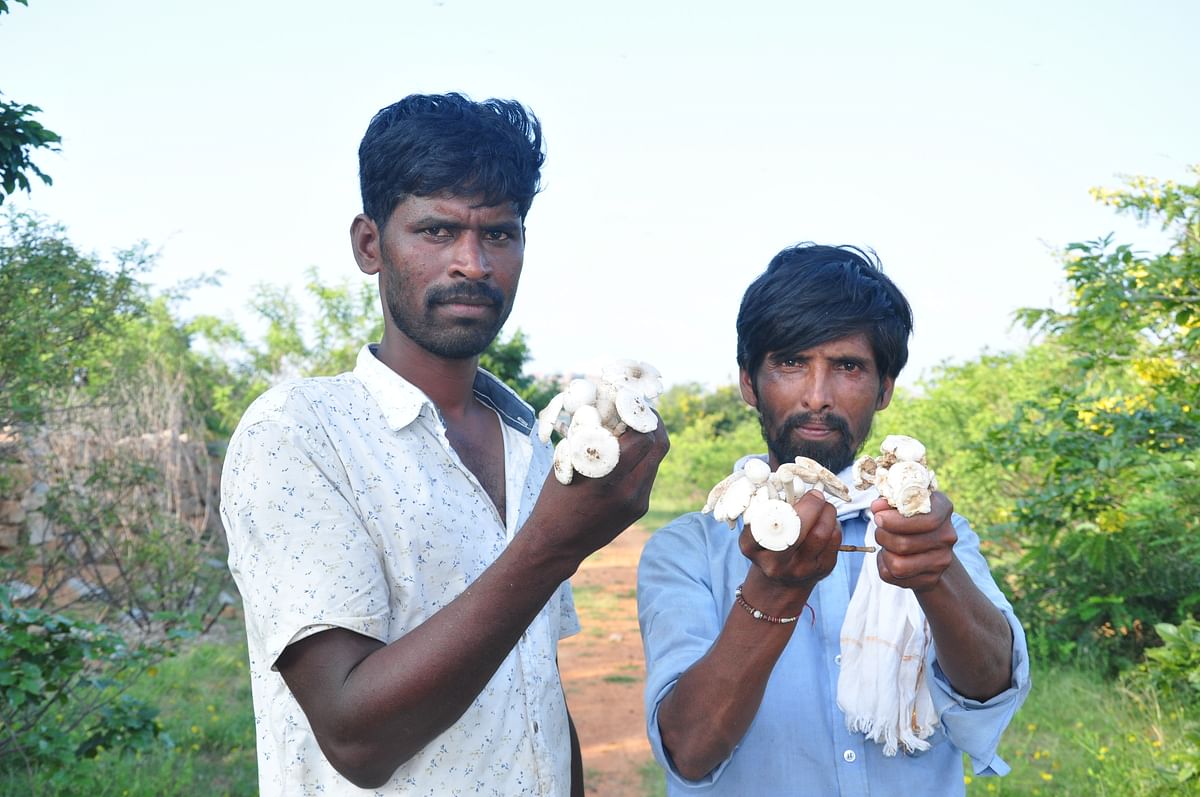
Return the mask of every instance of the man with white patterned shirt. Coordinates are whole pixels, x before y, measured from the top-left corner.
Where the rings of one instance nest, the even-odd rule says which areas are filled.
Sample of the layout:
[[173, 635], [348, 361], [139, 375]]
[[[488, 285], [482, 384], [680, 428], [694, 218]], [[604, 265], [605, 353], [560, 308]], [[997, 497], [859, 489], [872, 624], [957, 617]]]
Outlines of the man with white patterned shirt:
[[230, 442], [222, 486], [222, 512], [230, 542], [230, 565], [246, 605], [262, 794], [442, 794], [551, 795], [583, 793], [579, 745], [568, 715], [555, 660], [557, 640], [579, 628], [566, 581], [586, 556], [606, 544], [646, 511], [653, 476], [668, 447], [665, 431], [622, 435], [619, 466], [604, 480], [578, 479], [568, 488], [548, 478], [552, 452], [535, 438], [533, 410], [477, 364], [511, 310], [523, 262], [526, 214], [537, 191], [543, 155], [539, 120], [515, 101], [475, 101], [451, 94], [411, 96], [377, 113], [358, 151], [364, 210], [351, 225], [352, 250], [362, 272], [378, 276], [385, 320], [382, 343], [364, 347], [351, 374], [290, 382], [267, 391], [247, 412]]

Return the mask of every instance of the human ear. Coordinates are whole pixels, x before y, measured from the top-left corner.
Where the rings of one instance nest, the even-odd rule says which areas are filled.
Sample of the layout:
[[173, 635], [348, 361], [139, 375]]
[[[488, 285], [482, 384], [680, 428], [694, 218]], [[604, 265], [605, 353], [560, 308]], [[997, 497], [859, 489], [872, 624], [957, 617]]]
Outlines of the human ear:
[[367, 275], [375, 275], [381, 270], [382, 266], [380, 231], [374, 220], [364, 214], [358, 214], [353, 221], [350, 230], [350, 235], [353, 254], [360, 270]]
[[895, 385], [895, 379], [889, 376], [882, 379], [878, 401], [877, 399], [876, 412], [885, 409], [890, 403], [893, 393]]
[[751, 407], [757, 409], [757, 397], [754, 384], [748, 372], [745, 368], [739, 368], [739, 385], [741, 394], [744, 400]]

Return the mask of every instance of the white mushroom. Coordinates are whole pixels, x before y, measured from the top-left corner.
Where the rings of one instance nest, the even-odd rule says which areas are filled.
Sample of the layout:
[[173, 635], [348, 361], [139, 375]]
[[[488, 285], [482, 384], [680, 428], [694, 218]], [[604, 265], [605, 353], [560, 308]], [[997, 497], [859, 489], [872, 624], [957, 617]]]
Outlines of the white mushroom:
[[925, 465], [926, 450], [924, 445], [914, 438], [903, 435], [888, 435], [882, 442], [880, 447], [883, 454], [890, 454], [898, 461], [916, 462]]
[[600, 478], [611, 472], [615, 467], [619, 458], [619, 442], [613, 434], [601, 426], [575, 425], [569, 431], [567, 439], [570, 445], [571, 463], [575, 471], [589, 478]]
[[771, 475], [770, 465], [766, 461], [756, 458], [750, 458], [744, 464], [742, 469], [746, 476], [753, 484], [758, 485], [766, 483]]
[[755, 490], [754, 485], [741, 473], [741, 477], [731, 483], [716, 503], [713, 513], [715, 519], [723, 521], [736, 520], [749, 506]]
[[660, 421], [653, 409], [653, 400], [662, 390], [657, 370], [645, 363], [628, 359], [605, 367], [598, 381], [584, 378], [573, 379], [564, 390], [552, 398], [538, 416], [538, 437], [547, 444], [556, 430], [570, 444], [560, 452], [556, 446], [556, 473], [564, 484], [569, 483], [574, 471], [593, 478], [605, 475], [615, 467], [620, 448], [616, 438], [630, 428], [643, 433], [652, 432]]
[[538, 436], [542, 443], [549, 443], [553, 431], [563, 409], [564, 397], [561, 393], [552, 398], [545, 408], [538, 415]]
[[853, 465], [853, 474], [856, 488], [863, 489], [872, 484], [878, 489], [879, 494], [906, 517], [931, 511], [931, 495], [937, 488], [937, 481], [934, 473], [925, 466], [925, 446], [913, 438], [901, 435], [887, 436], [881, 445], [882, 453], [877, 459], [867, 456], [860, 457]]
[[658, 423], [658, 417], [646, 400], [641, 394], [634, 390], [622, 387], [617, 392], [614, 403], [620, 420], [628, 426], [639, 432], [646, 433], [656, 430]]
[[601, 374], [603, 380], [618, 386], [626, 386], [642, 395], [652, 403], [662, 393], [662, 384], [660, 374], [654, 367], [647, 363], [634, 360], [625, 359], [613, 362], [603, 368]]
[[573, 414], [582, 406], [595, 404], [597, 389], [596, 385], [588, 379], [578, 378], [571, 381], [566, 390], [562, 393], [564, 400], [562, 407], [565, 412]]
[[553, 470], [556, 478], [562, 485], [569, 485], [573, 479], [574, 469], [571, 460], [570, 442], [565, 437], [554, 447]]
[[713, 511], [718, 501], [730, 485], [735, 481], [744, 478], [743, 471], [736, 471], [718, 482], [710, 491], [701, 513], [709, 513]]
[[593, 405], [583, 405], [577, 409], [571, 417], [571, 421], [568, 430], [568, 435], [577, 428], [582, 427], [589, 427], [600, 428], [602, 425], [599, 412]]
[[876, 484], [881, 495], [905, 517], [931, 512], [931, 482], [935, 482], [930, 471], [918, 462], [910, 461], [898, 461], [889, 468], [883, 471]]
[[621, 421], [616, 406], [617, 386], [610, 382], [603, 381], [597, 385], [597, 395], [594, 405], [600, 414], [601, 424], [607, 428], [611, 428]]
[[863, 455], [854, 462], [852, 468], [852, 476], [855, 488], [860, 490], [864, 490], [869, 486], [875, 484], [878, 467], [876, 460], [869, 455]]
[[804, 482], [815, 485], [822, 485], [831, 492], [843, 500], [848, 501], [850, 497], [848, 489], [833, 472], [823, 466], [815, 460], [798, 455], [795, 460], [795, 472]]
[[795, 544], [802, 536], [802, 523], [791, 504], [776, 498], [757, 502], [747, 509], [744, 518], [756, 542], [764, 548], [775, 551], [783, 551]]

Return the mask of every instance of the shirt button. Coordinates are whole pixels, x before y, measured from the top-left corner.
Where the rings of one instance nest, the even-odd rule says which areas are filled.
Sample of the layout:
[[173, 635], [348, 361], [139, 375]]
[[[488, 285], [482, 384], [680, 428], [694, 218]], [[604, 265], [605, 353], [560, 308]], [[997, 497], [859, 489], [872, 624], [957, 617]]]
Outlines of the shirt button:
[[845, 762], [849, 763], [853, 763], [856, 759], [856, 753], [852, 750], [846, 750], [843, 754], [843, 758]]
[[835, 655], [834, 660], [836, 665], [840, 666], [841, 665], [842, 657], [839, 653], [838, 655]]

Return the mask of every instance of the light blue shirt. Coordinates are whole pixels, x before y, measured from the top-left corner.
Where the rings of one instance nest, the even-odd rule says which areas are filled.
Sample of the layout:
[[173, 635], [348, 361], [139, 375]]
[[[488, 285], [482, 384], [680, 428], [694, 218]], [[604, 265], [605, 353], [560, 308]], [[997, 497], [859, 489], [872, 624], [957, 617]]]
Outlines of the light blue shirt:
[[[848, 730], [836, 700], [840, 658], [840, 632], [864, 554], [841, 553], [834, 570], [817, 585], [792, 637], [770, 676], [758, 714], [732, 755], [699, 781], [687, 781], [678, 774], [664, 749], [658, 726], [658, 707], [682, 674], [707, 652], [719, 634], [734, 603], [734, 590], [743, 582], [750, 564], [738, 547], [739, 532], [705, 514], [693, 513], [680, 517], [653, 535], [644, 549], [639, 567], [637, 593], [647, 672], [645, 703], [649, 739], [656, 758], [667, 772], [668, 795], [737, 795], [823, 797], [834, 795], [959, 795], [965, 793], [962, 753], [969, 754], [976, 774], [1006, 774], [1010, 769], [996, 753], [1001, 735], [1031, 686], [1025, 635], [1010, 605], [996, 585], [979, 550], [979, 539], [962, 516], [952, 516], [958, 539], [954, 551], [978, 587], [1001, 610], [1013, 629], [1012, 678], [1010, 689], [983, 703], [956, 694], [936, 663], [936, 649], [931, 647], [931, 692], [940, 720], [928, 751], [885, 757], [880, 745]], [[844, 544], [863, 545], [867, 523], [857, 514], [842, 520]]]

